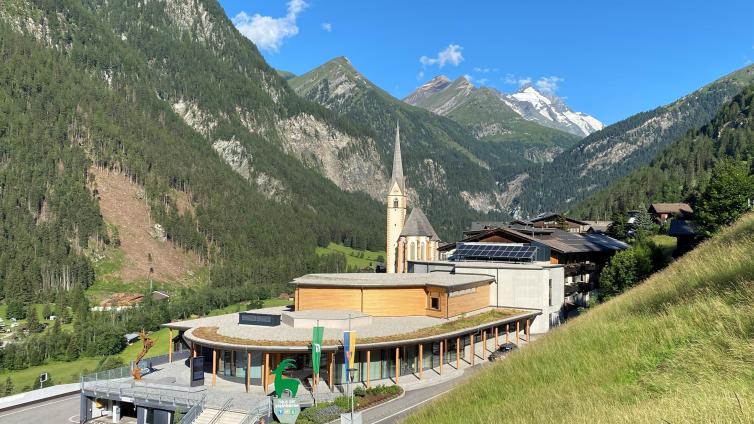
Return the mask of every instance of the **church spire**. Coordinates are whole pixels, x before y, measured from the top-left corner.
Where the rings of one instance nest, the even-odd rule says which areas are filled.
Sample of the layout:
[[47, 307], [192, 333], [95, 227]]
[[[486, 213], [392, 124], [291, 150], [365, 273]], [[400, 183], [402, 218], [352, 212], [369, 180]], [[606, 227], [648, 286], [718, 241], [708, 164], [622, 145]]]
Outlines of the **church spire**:
[[396, 126], [396, 130], [394, 152], [392, 175], [390, 183], [391, 189], [397, 182], [399, 189], [400, 187], [401, 192], [405, 194], [405, 179], [403, 173], [402, 163], [402, 159], [400, 147], [399, 121], [397, 121]]

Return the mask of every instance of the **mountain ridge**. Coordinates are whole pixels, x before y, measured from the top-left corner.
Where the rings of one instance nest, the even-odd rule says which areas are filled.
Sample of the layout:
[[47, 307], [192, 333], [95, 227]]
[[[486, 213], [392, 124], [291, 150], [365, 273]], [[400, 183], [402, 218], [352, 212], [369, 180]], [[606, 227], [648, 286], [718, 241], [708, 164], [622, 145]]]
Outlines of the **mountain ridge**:
[[551, 93], [546, 95], [539, 92], [531, 85], [522, 86], [517, 93], [504, 93], [490, 87], [475, 87], [466, 77], [462, 76], [451, 82], [447, 76], [439, 75], [422, 85], [403, 99], [407, 103], [424, 108], [441, 115], [448, 115], [467, 100], [472, 93], [478, 90], [490, 90], [496, 94], [505, 106], [494, 104], [495, 108], [512, 111], [520, 117], [543, 126], [571, 133], [576, 136], [583, 137], [602, 128], [603, 124], [596, 119], [584, 113], [571, 111], [563, 100]]

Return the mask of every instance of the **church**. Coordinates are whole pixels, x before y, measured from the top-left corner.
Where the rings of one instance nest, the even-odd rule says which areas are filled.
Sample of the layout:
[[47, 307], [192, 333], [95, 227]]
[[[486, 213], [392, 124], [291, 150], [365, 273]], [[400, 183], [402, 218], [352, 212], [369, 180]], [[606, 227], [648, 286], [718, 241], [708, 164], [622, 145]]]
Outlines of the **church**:
[[400, 129], [398, 123], [396, 129], [392, 175], [390, 180], [387, 199], [386, 273], [402, 273], [407, 272], [407, 262], [416, 260], [431, 261], [440, 259], [438, 249], [440, 240], [426, 216], [419, 207], [414, 207], [406, 219], [408, 200], [403, 170], [400, 146]]

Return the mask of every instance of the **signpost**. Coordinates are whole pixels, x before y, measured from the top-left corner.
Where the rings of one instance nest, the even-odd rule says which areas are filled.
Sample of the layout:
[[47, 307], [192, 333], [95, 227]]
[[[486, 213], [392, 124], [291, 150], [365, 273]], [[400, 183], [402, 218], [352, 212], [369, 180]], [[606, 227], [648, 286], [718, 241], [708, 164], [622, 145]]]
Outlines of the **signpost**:
[[48, 373], [41, 373], [39, 377], [40, 385], [40, 389], [44, 387], [43, 386], [44, 382], [47, 382], [49, 378]]

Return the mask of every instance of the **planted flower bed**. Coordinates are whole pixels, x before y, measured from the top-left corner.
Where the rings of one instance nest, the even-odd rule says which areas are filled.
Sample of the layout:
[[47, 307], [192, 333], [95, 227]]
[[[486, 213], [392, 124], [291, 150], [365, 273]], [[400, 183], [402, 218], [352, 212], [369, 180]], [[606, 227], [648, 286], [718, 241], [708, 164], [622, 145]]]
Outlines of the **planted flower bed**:
[[[329, 422], [339, 418], [341, 413], [350, 412], [350, 398], [347, 396], [339, 396], [331, 402], [321, 403], [315, 406], [305, 409], [299, 416], [297, 420], [297, 424], [321, 424]], [[403, 392], [402, 388], [396, 385], [387, 386], [382, 385], [370, 388], [363, 388], [359, 387], [354, 389], [354, 409], [357, 411], [371, 407], [399, 396]]]

